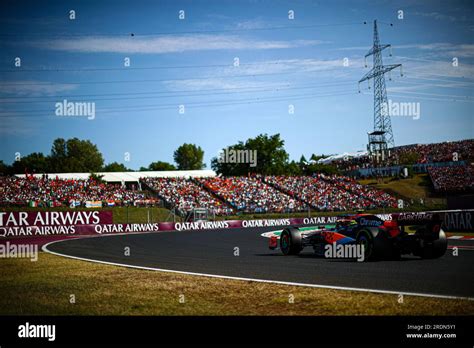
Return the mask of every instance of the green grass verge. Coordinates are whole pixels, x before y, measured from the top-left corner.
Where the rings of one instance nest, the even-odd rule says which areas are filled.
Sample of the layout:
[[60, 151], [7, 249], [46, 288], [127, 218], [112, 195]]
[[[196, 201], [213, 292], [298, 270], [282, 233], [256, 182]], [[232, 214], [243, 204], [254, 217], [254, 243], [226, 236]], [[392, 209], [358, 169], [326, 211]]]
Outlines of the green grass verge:
[[[69, 259], [41, 252], [38, 261], [34, 262], [24, 259], [0, 259], [0, 315], [471, 315], [474, 311], [474, 301], [441, 299], [405, 296], [400, 304], [398, 295], [381, 294], [290, 286], [184, 275], [162, 272], [130, 269]], [[71, 295], [75, 296], [75, 303], [70, 303]], [[184, 295], [184, 303], [180, 303], [180, 299], [180, 295]], [[294, 304], [289, 300], [294, 297]]]
[[[408, 201], [413, 200], [412, 208], [420, 208], [433, 210], [438, 209], [446, 209], [446, 199], [443, 197], [434, 193], [431, 186], [430, 180], [427, 174], [418, 174], [406, 179], [388, 178], [384, 178], [382, 182], [378, 182], [374, 179], [369, 179], [359, 180], [359, 183], [371, 186], [402, 198]], [[424, 203], [423, 205], [418, 204], [420, 199], [423, 199]]]

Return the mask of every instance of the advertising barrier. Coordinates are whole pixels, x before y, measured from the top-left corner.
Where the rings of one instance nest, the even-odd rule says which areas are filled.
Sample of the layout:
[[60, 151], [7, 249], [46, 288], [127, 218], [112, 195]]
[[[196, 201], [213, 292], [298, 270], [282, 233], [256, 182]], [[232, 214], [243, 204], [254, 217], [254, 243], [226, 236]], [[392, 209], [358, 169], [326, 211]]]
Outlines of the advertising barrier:
[[[6, 239], [20, 237], [96, 235], [126, 233], [156, 232], [161, 231], [184, 231], [214, 229], [250, 228], [261, 227], [271, 227], [297, 225], [318, 225], [336, 223], [337, 216], [327, 217], [329, 216], [300, 218], [263, 219], [249, 220], [200, 221], [196, 222], [172, 222], [129, 224], [113, 224], [112, 211], [41, 211], [39, 212], [0, 212], [0, 239]], [[459, 210], [455, 211], [445, 211], [414, 213], [379, 214], [378, 216], [385, 220], [390, 219], [413, 223], [426, 221], [426, 219], [440, 218], [443, 222], [442, 226], [445, 231], [464, 232], [474, 231], [472, 218], [474, 210]]]

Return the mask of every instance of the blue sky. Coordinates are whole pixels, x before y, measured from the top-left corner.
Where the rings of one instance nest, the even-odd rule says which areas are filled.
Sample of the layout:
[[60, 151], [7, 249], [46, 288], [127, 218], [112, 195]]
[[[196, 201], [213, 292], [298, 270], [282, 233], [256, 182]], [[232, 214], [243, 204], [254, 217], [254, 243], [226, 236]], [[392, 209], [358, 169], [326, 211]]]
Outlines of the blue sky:
[[[262, 133], [280, 133], [292, 160], [315, 153], [331, 154], [365, 149], [368, 133], [373, 127], [373, 97], [366, 83], [361, 84], [359, 94], [357, 81], [371, 68], [372, 60], [368, 59], [368, 68], [364, 67], [364, 56], [372, 44], [374, 19], [378, 19], [381, 42], [393, 45], [391, 58], [388, 50], [384, 51], [384, 64], [403, 63], [403, 77], [395, 69], [386, 85], [391, 101], [419, 103], [421, 114], [417, 121], [410, 117], [391, 117], [396, 145], [433, 142], [473, 138], [474, 28], [474, 5], [469, 1], [118, 1], [82, 1], [3, 1], [0, 6], [0, 160], [11, 164], [16, 153], [49, 152], [53, 140], [59, 137], [89, 139], [99, 147], [108, 163], [117, 161], [134, 170], [158, 160], [173, 162], [172, 153], [182, 143], [194, 143], [204, 148], [206, 165], [223, 147]], [[65, 100], [96, 103], [96, 118], [55, 116], [55, 103]], [[75, 10], [76, 20], [69, 20], [69, 10]], [[15, 57], [21, 57], [21, 67], [14, 67]], [[178, 19], [180, 9], [185, 11], [185, 20]], [[294, 20], [287, 19], [289, 10], [294, 11]], [[131, 65], [124, 68], [124, 59], [129, 57]], [[233, 66], [235, 57], [239, 59], [240, 67]], [[185, 113], [179, 114], [179, 105], [184, 105]], [[294, 115], [288, 112], [290, 104], [294, 106]], [[125, 161], [125, 153], [130, 153], [130, 162]], [[399, 10], [403, 10], [403, 19], [398, 19]], [[453, 57], [458, 59], [458, 66], [453, 66]]]

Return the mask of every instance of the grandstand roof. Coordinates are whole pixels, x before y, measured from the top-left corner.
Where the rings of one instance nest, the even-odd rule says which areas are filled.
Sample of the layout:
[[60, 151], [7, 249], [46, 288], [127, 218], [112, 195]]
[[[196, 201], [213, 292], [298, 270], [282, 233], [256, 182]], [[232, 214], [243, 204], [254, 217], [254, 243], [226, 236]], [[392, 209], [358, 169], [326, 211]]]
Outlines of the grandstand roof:
[[[213, 177], [217, 174], [212, 170], [185, 170], [181, 171], [177, 170], [178, 171], [147, 171], [125, 172], [102, 172], [94, 173], [100, 176], [103, 176], [103, 180], [107, 182], [138, 182], [139, 178], [150, 177], [154, 178], [165, 177]], [[46, 175], [47, 177], [53, 179], [57, 177], [60, 179], [74, 179], [72, 180], [88, 179], [91, 173], [51, 173]], [[16, 177], [25, 177], [25, 174], [17, 174]], [[44, 174], [32, 174], [36, 177], [40, 177]]]
[[330, 163], [334, 161], [339, 160], [346, 158], [355, 158], [365, 156], [367, 155], [367, 151], [362, 151], [354, 153], [345, 152], [341, 154], [337, 154], [324, 158], [320, 159], [315, 163], [320, 163], [325, 164]]

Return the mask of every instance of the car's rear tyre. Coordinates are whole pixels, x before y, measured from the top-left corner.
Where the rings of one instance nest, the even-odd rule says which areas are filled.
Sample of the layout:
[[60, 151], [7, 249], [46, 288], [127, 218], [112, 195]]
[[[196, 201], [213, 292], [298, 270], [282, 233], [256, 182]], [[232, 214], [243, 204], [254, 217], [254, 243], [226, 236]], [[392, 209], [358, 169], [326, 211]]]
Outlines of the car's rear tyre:
[[364, 250], [363, 249], [364, 255], [364, 262], [368, 261], [373, 259], [374, 252], [374, 238], [372, 234], [369, 230], [365, 229], [362, 229], [357, 233], [356, 238], [356, 244], [359, 245], [363, 246]]
[[303, 248], [302, 244], [301, 233], [298, 228], [292, 227], [288, 227], [283, 230], [280, 236], [280, 249], [284, 255], [296, 255], [300, 253]]
[[420, 256], [425, 259], [433, 259], [442, 257], [445, 253], [447, 249], [447, 245], [448, 243], [447, 238], [445, 232], [441, 229], [439, 229], [438, 238], [433, 240], [430, 238], [426, 238], [427, 233], [426, 231], [426, 227], [421, 227], [415, 234], [424, 237], [420, 239], [421, 250], [419, 252]]

